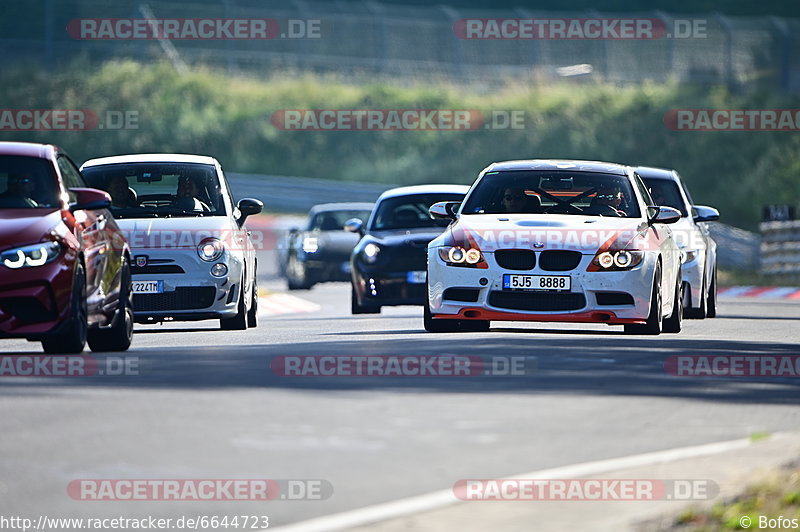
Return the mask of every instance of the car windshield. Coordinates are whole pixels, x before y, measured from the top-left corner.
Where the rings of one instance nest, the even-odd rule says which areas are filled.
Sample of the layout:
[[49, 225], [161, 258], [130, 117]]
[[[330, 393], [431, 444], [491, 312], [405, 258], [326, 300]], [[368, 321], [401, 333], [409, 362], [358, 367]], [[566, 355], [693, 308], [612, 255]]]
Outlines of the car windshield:
[[47, 160], [34, 157], [2, 155], [0, 159], [0, 209], [56, 208], [60, 206], [59, 196], [60, 192], [51, 164]]
[[456, 193], [428, 193], [391, 197], [387, 198], [380, 202], [369, 227], [370, 231], [422, 228], [447, 227], [449, 220], [434, 219], [429, 212], [430, 205], [443, 201], [454, 201], [459, 202], [463, 200], [463, 195]]
[[647, 178], [642, 178], [646, 185], [655, 204], [661, 206], [666, 206], [674, 208], [680, 211], [683, 217], [689, 216], [688, 214], [677, 183], [670, 180]]
[[488, 172], [474, 188], [462, 210], [462, 214], [567, 214], [624, 217], [640, 217], [640, 210], [629, 179], [625, 176], [602, 173], [565, 171], [506, 171], [502, 172]]
[[356, 218], [363, 221], [368, 219], [371, 211], [367, 210], [331, 210], [316, 213], [310, 221], [309, 228], [311, 230], [330, 231], [343, 230], [345, 223], [352, 218]]
[[211, 216], [225, 214], [225, 205], [215, 167], [207, 164], [191, 163], [168, 163], [134, 163], [101, 165], [84, 168], [82, 172], [90, 186], [107, 191], [112, 197], [111, 212], [118, 218]]

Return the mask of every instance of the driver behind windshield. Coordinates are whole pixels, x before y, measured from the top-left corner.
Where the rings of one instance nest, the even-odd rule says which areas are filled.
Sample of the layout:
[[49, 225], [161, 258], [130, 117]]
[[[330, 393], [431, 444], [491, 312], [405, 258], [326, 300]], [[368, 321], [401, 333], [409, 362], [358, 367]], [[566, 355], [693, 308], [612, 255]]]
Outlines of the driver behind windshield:
[[200, 187], [195, 179], [185, 176], [179, 177], [177, 192], [177, 198], [174, 204], [176, 207], [185, 211], [208, 212], [211, 210], [208, 206], [197, 197], [200, 195]]
[[0, 207], [9, 208], [32, 208], [39, 207], [39, 204], [31, 197], [35, 189], [36, 185], [32, 178], [22, 174], [17, 173], [8, 175], [7, 190], [0, 195]]
[[603, 185], [598, 190], [590, 205], [587, 210], [587, 214], [593, 214], [605, 216], [627, 216], [627, 213], [622, 209], [623, 199], [623, 193], [618, 186], [612, 185]]
[[134, 190], [129, 187], [128, 182], [123, 176], [113, 176], [110, 180], [107, 186], [107, 191], [112, 199], [112, 206], [123, 208], [127, 208], [138, 207], [137, 195]]
[[509, 187], [504, 190], [501, 202], [504, 212], [509, 213], [541, 213], [541, 202], [538, 196], [531, 195], [527, 195], [524, 188], [520, 187]]

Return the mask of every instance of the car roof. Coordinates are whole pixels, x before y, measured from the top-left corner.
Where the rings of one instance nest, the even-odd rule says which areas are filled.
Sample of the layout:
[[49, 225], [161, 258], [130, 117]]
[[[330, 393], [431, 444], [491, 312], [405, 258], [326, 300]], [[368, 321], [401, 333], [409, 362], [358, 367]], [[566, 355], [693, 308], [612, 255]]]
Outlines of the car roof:
[[58, 147], [48, 144], [4, 141], [0, 143], [0, 154], [5, 155], [34, 157], [38, 158], [49, 159], [54, 157], [55, 152], [62, 151]]
[[387, 190], [380, 195], [379, 201], [387, 198], [418, 194], [435, 193], [441, 193], [466, 194], [470, 187], [465, 185], [437, 184], [429, 184], [425, 185], [419, 185], [399, 187]]
[[529, 160], [512, 160], [492, 163], [489, 167], [486, 168], [486, 172], [531, 170], [558, 171], [566, 171], [573, 170], [590, 172], [607, 173], [619, 175], [627, 175], [628, 167], [620, 164], [598, 161], [575, 160], [563, 159], [531, 159]]
[[168, 153], [151, 153], [149, 154], [131, 154], [106, 157], [91, 159], [83, 163], [82, 168], [90, 166], [145, 162], [188, 163], [215, 165], [219, 164], [215, 158], [208, 156]]
[[343, 202], [337, 203], [328, 203], [315, 205], [309, 210], [309, 214], [315, 214], [321, 212], [348, 210], [372, 210], [374, 203], [360, 202], [353, 202], [351, 203]]
[[644, 179], [658, 179], [676, 181], [678, 180], [675, 171], [676, 170], [654, 167], [639, 166], [634, 168], [634, 171], [640, 175]]

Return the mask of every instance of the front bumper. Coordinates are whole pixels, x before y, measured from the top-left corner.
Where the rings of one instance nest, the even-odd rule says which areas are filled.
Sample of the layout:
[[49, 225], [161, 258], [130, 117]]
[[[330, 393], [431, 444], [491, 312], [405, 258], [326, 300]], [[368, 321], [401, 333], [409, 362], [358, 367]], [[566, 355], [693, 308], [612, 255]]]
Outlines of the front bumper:
[[354, 271], [353, 280], [359, 304], [366, 305], [397, 306], [404, 305], [424, 305], [426, 298], [426, 292], [424, 279], [425, 271], [405, 272], [368, 272]]
[[64, 259], [63, 257], [43, 266], [13, 270], [9, 270], [1, 266], [0, 277], [0, 338], [17, 338], [40, 339], [50, 333], [56, 332], [58, 328], [69, 319], [74, 267], [74, 256]]
[[[428, 250], [428, 304], [433, 316], [439, 319], [469, 319], [482, 320], [570, 322], [620, 324], [644, 323], [649, 313], [656, 256], [647, 252], [642, 263], [629, 271], [586, 272], [594, 255], [583, 255], [577, 267], [569, 271], [544, 271], [537, 266], [531, 270], [519, 271], [501, 268], [494, 259], [494, 253], [484, 253], [487, 269], [449, 266], [439, 258], [437, 248]], [[569, 291], [534, 291], [504, 290], [502, 284], [503, 274], [570, 276], [572, 285]]]
[[[133, 251], [132, 277], [134, 284], [141, 281], [160, 281], [163, 292], [152, 294], [135, 293], [133, 299], [135, 321], [142, 323], [157, 321], [167, 318], [178, 321], [192, 321], [196, 320], [233, 317], [237, 314], [244, 267], [242, 258], [226, 250], [217, 261], [207, 262], [200, 259], [194, 249], [139, 249]], [[224, 263], [229, 269], [224, 277], [211, 276], [211, 268], [218, 263]], [[147, 256], [147, 266], [137, 265], [137, 257]]]

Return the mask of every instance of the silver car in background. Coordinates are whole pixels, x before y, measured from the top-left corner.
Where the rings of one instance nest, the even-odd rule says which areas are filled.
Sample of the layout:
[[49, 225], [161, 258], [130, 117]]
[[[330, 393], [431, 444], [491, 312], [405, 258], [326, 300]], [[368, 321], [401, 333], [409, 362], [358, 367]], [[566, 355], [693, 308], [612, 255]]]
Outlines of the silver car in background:
[[648, 167], [638, 167], [634, 170], [642, 179], [650, 190], [651, 197], [656, 204], [674, 208], [681, 212], [681, 219], [672, 226], [673, 236], [681, 251], [684, 304], [684, 317], [699, 319], [716, 316], [717, 284], [717, 263], [716, 242], [711, 238], [706, 222], [719, 220], [719, 212], [712, 207], [695, 205], [687, 189], [676, 170]]
[[132, 270], [135, 320], [140, 323], [218, 319], [223, 330], [241, 330], [257, 325], [258, 302], [255, 249], [244, 223], [246, 218], [261, 211], [264, 204], [254, 199], [243, 199], [235, 206], [220, 163], [212, 157], [174, 154], [137, 154], [93, 159], [83, 164], [81, 171], [91, 186], [108, 191], [112, 199], [111, 211], [129, 241], [133, 258]]

